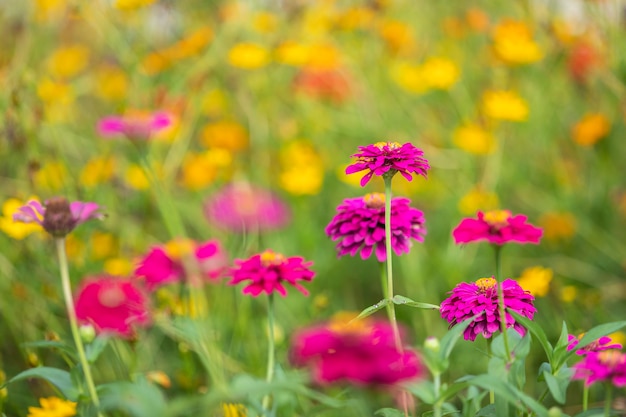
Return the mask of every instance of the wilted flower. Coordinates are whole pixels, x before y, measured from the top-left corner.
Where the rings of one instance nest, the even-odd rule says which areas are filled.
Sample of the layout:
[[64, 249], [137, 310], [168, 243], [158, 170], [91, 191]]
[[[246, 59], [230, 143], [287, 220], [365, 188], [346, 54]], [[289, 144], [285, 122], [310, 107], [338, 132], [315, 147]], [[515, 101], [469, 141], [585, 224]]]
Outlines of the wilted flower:
[[[464, 330], [464, 339], [474, 341], [479, 334], [488, 339], [501, 328], [501, 318], [498, 304], [497, 281], [492, 278], [482, 278], [472, 283], [460, 283], [450, 292], [451, 296], [442, 302], [440, 308], [441, 316], [450, 323], [450, 327], [476, 316], [475, 320]], [[536, 311], [533, 305], [534, 297], [526, 291], [515, 281], [511, 279], [505, 279], [501, 285], [505, 309], [509, 309], [532, 320]], [[525, 335], [526, 329], [521, 325], [507, 312], [506, 317], [506, 328], [513, 327], [520, 335]]]
[[257, 254], [246, 260], [235, 260], [236, 265], [232, 271], [232, 279], [229, 284], [236, 285], [242, 282], [250, 281], [243, 290], [243, 294], [249, 294], [253, 296], [257, 296], [263, 292], [270, 295], [277, 291], [281, 296], [286, 296], [287, 292], [284, 286], [287, 282], [305, 295], [308, 295], [308, 291], [297, 282], [300, 281], [311, 281], [316, 274], [308, 268], [312, 265], [312, 262], [304, 262], [304, 259], [300, 257], [294, 257], [286, 258], [282, 254], [276, 253], [271, 250], [267, 250], [262, 253]]
[[480, 241], [487, 241], [492, 244], [501, 245], [511, 242], [523, 244], [526, 243], [538, 244], [542, 236], [542, 229], [536, 227], [530, 224], [526, 223], [527, 217], [523, 215], [512, 215], [510, 211], [506, 210], [496, 210], [484, 213], [479, 211], [477, 215], [477, 219], [467, 218], [463, 219], [459, 225], [453, 231], [453, 235], [456, 244], [468, 243]]
[[[611, 349], [621, 349], [622, 345], [614, 342], [610, 336], [604, 336], [581, 348], [576, 350], [576, 354], [583, 356], [593, 352], [598, 352]], [[582, 338], [585, 334], [583, 333], [577, 336], [570, 334], [568, 336], [568, 345], [567, 350], [570, 351], [576, 348]]]
[[346, 168], [346, 174], [351, 174], [365, 170], [369, 170], [361, 180], [361, 186], [365, 186], [369, 182], [373, 175], [382, 176], [392, 176], [399, 172], [405, 178], [409, 181], [413, 180], [411, 174], [417, 174], [426, 177], [427, 171], [430, 167], [427, 160], [423, 158], [423, 151], [415, 146], [411, 143], [406, 143], [402, 145], [396, 142], [378, 142], [374, 144], [365, 146], [359, 146], [359, 152], [351, 156], [358, 158], [357, 161]]
[[76, 411], [77, 403], [56, 397], [50, 397], [46, 398], [40, 398], [39, 403], [42, 407], [28, 407], [28, 413], [27, 417], [71, 417], [76, 415]]
[[402, 353], [396, 348], [392, 326], [386, 322], [367, 320], [349, 321], [354, 316], [346, 317], [345, 313], [327, 323], [302, 330], [292, 338], [291, 360], [297, 365], [310, 367], [315, 381], [320, 384], [329, 384], [337, 382], [346, 382], [358, 385], [390, 385], [405, 381], [419, 379], [424, 374], [424, 368], [416, 352], [406, 347]]
[[154, 134], [172, 126], [174, 122], [173, 116], [165, 112], [156, 112], [147, 114], [139, 113], [133, 113], [123, 116], [108, 116], [103, 118], [98, 122], [97, 129], [99, 134], [104, 137], [113, 137], [123, 135], [134, 140], [146, 140], [152, 138]]
[[244, 182], [235, 182], [225, 187], [207, 199], [204, 206], [204, 212], [206, 217], [211, 224], [236, 232], [244, 232], [254, 230], [261, 231], [282, 228], [289, 222], [291, 215], [289, 208], [278, 196], [269, 191]]
[[91, 202], [83, 202], [77, 201], [70, 203], [63, 197], [55, 197], [46, 201], [43, 206], [39, 201], [31, 200], [25, 205], [19, 208], [13, 216], [14, 221], [26, 223], [36, 223], [40, 225], [50, 234], [54, 237], [64, 237], [69, 233], [77, 226], [91, 219], [99, 219], [103, 218], [103, 214], [99, 212], [100, 208], [98, 204]]
[[[165, 245], [153, 247], [145, 257], [140, 260], [134, 275], [143, 279], [148, 290], [153, 291], [163, 285], [183, 281], [194, 276], [192, 272], [198, 272], [203, 278], [216, 279], [222, 276], [227, 266], [227, 258], [218, 241], [212, 240], [199, 244], [191, 240], [175, 240]], [[197, 269], [197, 271], [185, 271], [185, 258], [194, 264], [190, 266]]]
[[[383, 263], [386, 259], [385, 242], [385, 195], [380, 193], [372, 193], [362, 197], [345, 199], [343, 203], [337, 207], [337, 214], [325, 229], [327, 235], [334, 241], [340, 240], [336, 247], [339, 256], [348, 255], [354, 256], [359, 251], [362, 259], [368, 259], [374, 250], [378, 261]], [[410, 202], [409, 198], [397, 197], [391, 199], [391, 246], [396, 254], [408, 253], [412, 244], [411, 239], [422, 242], [426, 233], [424, 224], [425, 220], [422, 212], [409, 206]]]
[[584, 356], [582, 361], [572, 366], [575, 371], [573, 378], [585, 380], [585, 386], [589, 386], [596, 382], [607, 382], [617, 387], [622, 387], [626, 386], [626, 354], [614, 349], [597, 352], [591, 352]]
[[124, 338], [133, 338], [135, 328], [146, 326], [150, 323], [147, 298], [131, 279], [107, 276], [98, 276], [100, 277], [87, 278], [82, 284], [76, 297], [76, 316], [81, 323], [92, 324], [99, 333], [111, 333]]

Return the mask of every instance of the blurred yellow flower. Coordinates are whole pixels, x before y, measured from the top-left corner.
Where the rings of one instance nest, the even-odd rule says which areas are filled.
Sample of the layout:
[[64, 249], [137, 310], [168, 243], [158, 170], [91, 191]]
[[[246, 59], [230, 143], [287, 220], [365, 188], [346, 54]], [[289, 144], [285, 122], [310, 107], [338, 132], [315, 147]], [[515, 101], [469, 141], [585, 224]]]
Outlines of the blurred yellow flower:
[[546, 296], [549, 290], [551, 282], [553, 278], [553, 272], [550, 268], [546, 268], [539, 266], [533, 266], [535, 267], [526, 268], [517, 280], [520, 286], [525, 290], [530, 292], [534, 297], [542, 297]]
[[473, 215], [478, 211], [489, 211], [497, 209], [499, 206], [499, 200], [497, 194], [483, 190], [479, 187], [475, 187], [461, 198], [458, 204], [459, 212], [465, 215]]
[[95, 73], [95, 92], [97, 96], [107, 101], [117, 101], [125, 98], [128, 90], [128, 78], [123, 70], [117, 67], [109, 65], [105, 65], [98, 68]]
[[338, 16], [337, 23], [340, 28], [346, 30], [365, 29], [370, 27], [374, 20], [375, 16], [374, 12], [371, 8], [363, 6], [353, 6], [345, 10], [342, 14]]
[[153, 4], [156, 0], [115, 0], [113, 4], [116, 9], [128, 11], [133, 10]]
[[[9, 198], [2, 204], [2, 215], [0, 218], [0, 229], [11, 238], [21, 240], [33, 233], [38, 232], [43, 230], [39, 224], [33, 223], [13, 222], [13, 216], [17, 211], [17, 210], [26, 203], [18, 199], [13, 198]], [[38, 199], [34, 197], [30, 197], [27, 201]]]
[[213, 37], [213, 32], [211, 28], [204, 26], [192, 32], [188, 35], [172, 45], [157, 51], [146, 56], [142, 61], [141, 67], [144, 72], [149, 75], [156, 74], [170, 67], [178, 61], [197, 55], [209, 44]]
[[86, 46], [80, 45], [70, 45], [56, 49], [47, 60], [47, 64], [48, 72], [52, 77], [64, 79], [70, 78], [81, 72], [87, 65], [89, 58], [89, 50]]
[[187, 188], [193, 190], [198, 190], [204, 188], [213, 183], [219, 172], [232, 164], [232, 155], [228, 150], [216, 148], [199, 154], [192, 153], [188, 154], [182, 166], [182, 174], [181, 183]]
[[43, 190], [50, 191], [58, 191], [62, 189], [66, 182], [68, 175], [67, 169], [63, 163], [58, 161], [51, 161], [43, 164], [33, 175], [33, 180], [36, 187]]
[[277, 62], [288, 65], [300, 67], [308, 63], [311, 55], [311, 47], [305, 44], [293, 41], [285, 41], [277, 47], [274, 54]]
[[98, 231], [94, 231], [90, 237], [90, 245], [91, 255], [92, 259], [97, 260], [104, 259], [110, 257], [116, 253], [118, 249], [118, 243], [116, 238], [112, 234]]
[[453, 141], [456, 146], [469, 153], [477, 155], [482, 155], [491, 154], [495, 150], [496, 144], [495, 140], [492, 134], [477, 124], [473, 123], [469, 123], [464, 125], [457, 127], [453, 133]]
[[28, 407], [28, 413], [27, 417], [71, 417], [76, 415], [76, 411], [77, 403], [56, 397], [50, 397], [46, 398], [40, 398], [39, 401], [41, 407]]
[[344, 172], [349, 164], [343, 164], [338, 166], [335, 172], [337, 176], [342, 182], [347, 184], [356, 188], [361, 188], [360, 181], [363, 175], [358, 175], [362, 173], [354, 173], [349, 175]]
[[483, 93], [482, 102], [482, 110], [485, 115], [493, 119], [520, 122], [527, 120], [529, 112], [527, 103], [514, 91], [500, 90], [488, 90]]
[[67, 0], [35, 0], [35, 12], [37, 21], [42, 21], [49, 20], [54, 18], [59, 17], [64, 13], [67, 5]]
[[400, 62], [392, 65], [390, 72], [391, 78], [403, 89], [411, 93], [418, 94], [423, 94], [428, 90], [429, 86], [424, 76], [421, 66], [407, 63], [405, 62]]
[[72, 89], [68, 84], [51, 81], [50, 79], [43, 79], [37, 86], [37, 95], [43, 102], [49, 105], [68, 105], [74, 102], [74, 95]]
[[301, 140], [290, 142], [282, 151], [280, 156], [282, 169], [279, 180], [280, 186], [286, 191], [295, 195], [315, 195], [319, 193], [324, 179], [324, 169], [322, 160], [320, 156], [316, 151], [307, 141]]
[[429, 57], [422, 65], [421, 72], [428, 87], [435, 89], [447, 90], [456, 83], [460, 75], [460, 71], [457, 65], [452, 61], [446, 58], [436, 57]]
[[234, 152], [244, 150], [248, 145], [248, 135], [244, 127], [237, 123], [232, 121], [225, 121], [212, 122], [205, 125], [202, 131], [200, 140], [202, 144], [208, 148], [219, 148], [228, 150]]
[[252, 28], [259, 33], [263, 34], [267, 34], [275, 32], [277, 28], [278, 24], [278, 20], [276, 16], [272, 13], [265, 11], [261, 11], [254, 14], [252, 21]]
[[584, 146], [591, 146], [608, 135], [611, 128], [610, 120], [604, 115], [600, 113], [590, 113], [583, 116], [572, 128], [572, 139], [578, 144]]
[[329, 70], [338, 69], [341, 64], [341, 54], [337, 47], [329, 43], [316, 43], [311, 45], [310, 53], [307, 65], [310, 69], [325, 70]]
[[327, 34], [335, 23], [336, 19], [336, 12], [332, 1], [322, 1], [318, 0], [306, 8], [306, 13], [303, 17], [300, 26], [302, 32], [305, 37], [320, 37]]
[[577, 295], [578, 292], [576, 287], [571, 285], [567, 285], [562, 288], [560, 292], [560, 297], [562, 301], [566, 303], [570, 303], [574, 301], [576, 299]]
[[228, 403], [223, 403], [222, 405], [223, 417], [247, 417], [247, 413], [246, 409], [242, 404]]
[[65, 238], [66, 244], [66, 250], [68, 259], [72, 262], [79, 265], [83, 265], [85, 260], [84, 251], [85, 253], [85, 243], [73, 233], [71, 233]]
[[533, 40], [530, 28], [523, 22], [510, 19], [504, 19], [495, 27], [493, 35], [494, 44], [493, 45], [495, 53], [505, 63], [514, 65], [519, 64], [526, 64], [535, 62], [541, 59], [543, 54], [537, 43]]
[[626, 343], [626, 334], [622, 331], [617, 331], [619, 332], [615, 332], [608, 335], [610, 338], [612, 343], [618, 343], [625, 347]]
[[103, 269], [107, 274], [115, 276], [128, 276], [133, 270], [133, 265], [128, 259], [116, 257], [117, 258], [110, 258], [104, 262]]
[[[135, 164], [131, 164], [126, 169], [124, 178], [127, 185], [132, 188], [136, 190], [145, 190], [149, 188], [151, 184], [142, 167]], [[157, 176], [163, 178], [163, 169], [161, 165], [152, 168]]]
[[91, 188], [103, 183], [110, 181], [113, 176], [115, 168], [115, 161], [113, 157], [109, 156], [98, 156], [89, 160], [82, 169], [79, 178], [80, 184], [88, 188]]
[[555, 212], [547, 212], [542, 215], [539, 220], [539, 226], [543, 228], [544, 238], [550, 241], [567, 240], [572, 238], [576, 232], [576, 217], [571, 213], [567, 212], [563, 213]]
[[395, 20], [387, 20], [380, 25], [379, 32], [387, 47], [392, 53], [403, 53], [411, 51], [415, 48], [415, 41], [411, 26], [403, 22]]
[[167, 389], [171, 387], [171, 381], [169, 377], [165, 372], [161, 371], [149, 371], [146, 375], [146, 379], [151, 382], [154, 382], [162, 387]]
[[269, 51], [264, 47], [254, 43], [240, 43], [231, 48], [228, 54], [228, 61], [231, 66], [244, 69], [257, 69], [266, 66], [269, 62]]

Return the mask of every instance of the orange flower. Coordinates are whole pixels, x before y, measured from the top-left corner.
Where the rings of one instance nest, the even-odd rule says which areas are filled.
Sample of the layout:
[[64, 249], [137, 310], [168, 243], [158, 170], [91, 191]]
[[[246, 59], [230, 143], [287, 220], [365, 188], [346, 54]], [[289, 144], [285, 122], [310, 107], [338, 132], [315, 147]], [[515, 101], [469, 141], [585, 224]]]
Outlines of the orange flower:
[[601, 113], [588, 113], [573, 126], [572, 131], [572, 139], [578, 144], [584, 146], [592, 146], [600, 140], [607, 136], [610, 131], [611, 127], [609, 119]]

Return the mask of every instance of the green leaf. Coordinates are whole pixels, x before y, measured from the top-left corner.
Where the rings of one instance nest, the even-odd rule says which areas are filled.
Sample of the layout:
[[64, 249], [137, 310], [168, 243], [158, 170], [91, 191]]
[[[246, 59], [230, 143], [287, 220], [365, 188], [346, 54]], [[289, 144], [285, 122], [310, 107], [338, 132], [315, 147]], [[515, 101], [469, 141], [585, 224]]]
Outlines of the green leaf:
[[69, 355], [72, 359], [76, 360], [76, 352], [73, 346], [71, 346], [61, 341], [42, 340], [38, 341], [30, 342], [23, 343], [20, 345], [26, 348], [40, 348], [57, 349]]
[[548, 417], [548, 411], [543, 405], [502, 379], [490, 376], [491, 375], [480, 375], [466, 379], [470, 384], [475, 385], [487, 390], [493, 390], [496, 395], [502, 398], [520, 410], [526, 412], [527, 408], [531, 410], [539, 417]]
[[120, 381], [100, 386], [98, 389], [100, 396], [101, 407], [103, 411], [123, 411], [133, 417], [160, 417], [165, 415], [166, 403], [163, 395], [159, 389], [144, 380], [140, 380], [136, 382]]
[[110, 336], [104, 335], [100, 335], [95, 338], [93, 342], [89, 344], [85, 347], [85, 352], [87, 359], [89, 363], [94, 363], [103, 351], [107, 345], [109, 340], [110, 340]]
[[536, 337], [546, 353], [549, 362], [552, 363], [553, 353], [553, 348], [548, 340], [546, 335], [542, 328], [537, 324], [525, 317], [507, 308], [507, 310], [513, 317], [516, 321], [529, 330], [532, 335]]
[[490, 404], [480, 409], [474, 416], [475, 417], [497, 417], [495, 404]]
[[377, 410], [375, 413], [376, 416], [387, 417], [404, 417], [405, 415], [404, 413], [399, 410], [391, 408], [384, 408]]
[[556, 402], [560, 404], [564, 404], [566, 400], [566, 391], [567, 385], [564, 387], [555, 376], [548, 372], [544, 371], [543, 373], [544, 379], [552, 396]]
[[440, 359], [442, 362], [448, 359], [455, 345], [467, 327], [474, 321], [476, 317], [471, 318], [466, 320], [461, 323], [457, 324], [445, 334], [442, 338], [440, 342]]
[[438, 310], [441, 308], [437, 305], [415, 301], [407, 297], [399, 295], [395, 295], [392, 300], [394, 304], [399, 305], [406, 305], [412, 307], [424, 309], [433, 309]]
[[588, 410], [575, 415], [574, 417], [605, 417], [604, 410], [599, 408], [593, 408], [595, 409], [590, 409]]
[[568, 357], [575, 353], [575, 350], [580, 349], [588, 345], [601, 337], [602, 337], [617, 331], [626, 326], [626, 321], [619, 321], [617, 322], [612, 322], [599, 325], [594, 327], [585, 333], [576, 346], [576, 349], [569, 351], [567, 357]]
[[364, 318], [387, 306], [387, 305], [392, 301], [388, 299], [384, 299], [379, 302], [375, 304], [364, 309], [354, 320]]
[[422, 381], [422, 382], [407, 387], [407, 390], [412, 394], [427, 404], [433, 404], [438, 400], [435, 396], [434, 384], [430, 381]]
[[22, 372], [10, 379], [5, 385], [18, 381], [31, 378], [35, 378], [44, 379], [59, 389], [65, 398], [72, 401], [77, 401], [79, 394], [79, 390], [73, 383], [69, 372], [57, 368], [47, 367], [36, 367]]

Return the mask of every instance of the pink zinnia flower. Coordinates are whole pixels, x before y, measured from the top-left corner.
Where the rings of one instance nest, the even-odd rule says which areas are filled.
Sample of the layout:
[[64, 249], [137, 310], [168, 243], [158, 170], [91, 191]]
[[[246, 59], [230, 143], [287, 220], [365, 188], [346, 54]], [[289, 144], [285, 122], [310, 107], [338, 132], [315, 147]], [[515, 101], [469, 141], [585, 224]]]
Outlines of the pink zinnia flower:
[[502, 245], [509, 242], [538, 244], [541, 238], [543, 233], [542, 229], [526, 223], [527, 217], [523, 215], [512, 215], [510, 211], [506, 210], [497, 210], [484, 213], [479, 211], [477, 215], [478, 219], [467, 218], [463, 219], [459, 225], [454, 229], [453, 234], [456, 244], [484, 241], [498, 245]]
[[[337, 213], [325, 230], [327, 235], [334, 241], [339, 240], [337, 247], [339, 257], [348, 254], [353, 256], [359, 251], [362, 259], [368, 259], [376, 247], [376, 256], [379, 262], [384, 262], [386, 258], [385, 241], [385, 195], [380, 193], [372, 193], [362, 197], [345, 199], [343, 203], [337, 207]], [[412, 244], [411, 239], [422, 242], [426, 233], [423, 213], [419, 210], [409, 206], [411, 200], [401, 197], [391, 199], [391, 245], [396, 254], [408, 253]]]
[[296, 257], [285, 258], [282, 254], [276, 253], [271, 250], [267, 250], [262, 253], [255, 255], [246, 260], [235, 260], [236, 266], [232, 271], [232, 279], [229, 284], [235, 285], [245, 281], [252, 281], [241, 291], [245, 294], [256, 296], [263, 292], [269, 295], [277, 292], [284, 297], [287, 293], [283, 284], [288, 283], [297, 289], [305, 295], [308, 295], [308, 291], [297, 282], [300, 281], [311, 281], [316, 274], [308, 268], [312, 265], [312, 262], [304, 262], [304, 258]]
[[207, 200], [204, 207], [204, 212], [209, 222], [218, 226], [235, 232], [258, 231], [277, 229], [286, 226], [290, 220], [291, 214], [288, 206], [273, 193], [267, 190], [242, 182], [236, 182], [225, 187]]
[[113, 137], [122, 135], [132, 139], [150, 139], [152, 135], [172, 126], [173, 122], [173, 116], [165, 112], [155, 112], [146, 114], [138, 113], [133, 113], [123, 116], [108, 116], [103, 118], [98, 122], [97, 129], [99, 134], [104, 137]]
[[[582, 348], [576, 350], [576, 355], [585, 355], [592, 352], [599, 352], [604, 350], [615, 349], [621, 349], [622, 345], [618, 343], [612, 343], [612, 339], [608, 336], [603, 336]], [[584, 335], [584, 333], [577, 336], [570, 334], [568, 336], [568, 345], [567, 350], [570, 351], [576, 348], [579, 342]]]
[[617, 387], [626, 387], [626, 354], [616, 350], [605, 350], [600, 352], [590, 352], [583, 357], [582, 361], [572, 366], [575, 371], [573, 378], [585, 380], [585, 386], [589, 386], [596, 382], [607, 382]]
[[[474, 320], [464, 332], [464, 339], [474, 341], [478, 335], [482, 334], [484, 338], [490, 338], [493, 334], [501, 329], [501, 319], [498, 307], [497, 281], [492, 278], [482, 278], [472, 283], [460, 283], [450, 292], [451, 296], [442, 302], [440, 308], [441, 316], [449, 322], [451, 327], [477, 315]], [[533, 305], [534, 297], [520, 286], [515, 280], [507, 279], [502, 282], [502, 287], [505, 309], [509, 309], [532, 320], [536, 311]], [[526, 329], [514, 320], [510, 314], [506, 313], [506, 328], [513, 327], [521, 336], [525, 335]]]
[[101, 276], [86, 279], [79, 290], [76, 299], [76, 315], [79, 321], [85, 324], [92, 324], [99, 333], [111, 333], [124, 338], [133, 338], [135, 327], [143, 327], [150, 324], [150, 318], [148, 312], [148, 301], [146, 297], [133, 281], [129, 279], [107, 276]]
[[346, 382], [358, 385], [390, 385], [405, 381], [418, 379], [423, 376], [424, 368], [419, 357], [413, 350], [406, 348], [401, 352], [396, 349], [392, 326], [386, 322], [376, 321], [367, 319], [350, 322], [344, 315], [328, 323], [302, 330], [293, 337], [291, 353], [292, 361], [299, 366], [305, 365], [311, 368], [315, 382], [323, 385], [338, 382]]
[[374, 144], [365, 146], [359, 146], [360, 152], [351, 156], [358, 158], [357, 161], [346, 168], [346, 174], [351, 174], [365, 170], [369, 170], [361, 180], [360, 185], [364, 186], [369, 182], [373, 175], [381, 176], [386, 175], [394, 175], [399, 172], [403, 176], [410, 182], [412, 179], [412, 173], [427, 177], [427, 171], [430, 167], [427, 160], [423, 158], [423, 151], [410, 143], [406, 143], [402, 145], [396, 142], [379, 142]]
[[[141, 259], [135, 271], [135, 275], [143, 279], [149, 291], [154, 291], [160, 286], [185, 280], [185, 273], [183, 260], [185, 256], [193, 263], [192, 267], [197, 268], [197, 272], [203, 277], [209, 279], [216, 279], [222, 277], [227, 267], [227, 258], [218, 241], [212, 240], [199, 244], [191, 240], [175, 240], [165, 245], [153, 247], [145, 257]], [[187, 278], [193, 278], [193, 274]]]
[[91, 219], [101, 219], [105, 216], [99, 211], [100, 207], [97, 203], [76, 201], [71, 203], [62, 197], [55, 197], [46, 201], [43, 206], [39, 201], [31, 200], [25, 205], [19, 208], [17, 212], [13, 215], [13, 220], [25, 223], [36, 223], [40, 225], [49, 233], [55, 237], [64, 237], [69, 233], [77, 226]]

